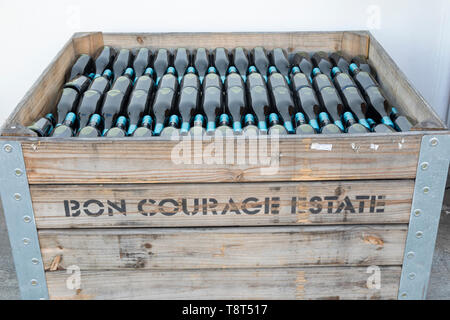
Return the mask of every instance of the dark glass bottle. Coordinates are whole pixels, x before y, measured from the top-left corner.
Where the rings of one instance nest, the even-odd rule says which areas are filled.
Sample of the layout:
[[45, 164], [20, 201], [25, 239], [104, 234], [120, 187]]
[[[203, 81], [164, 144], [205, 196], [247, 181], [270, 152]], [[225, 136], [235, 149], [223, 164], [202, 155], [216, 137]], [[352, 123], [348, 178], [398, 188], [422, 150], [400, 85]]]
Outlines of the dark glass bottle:
[[255, 47], [255, 48], [251, 50], [251, 54], [250, 54], [252, 62], [252, 63], [256, 68], [258, 72], [262, 75], [267, 83], [268, 77], [269, 60], [268, 58], [265, 49], [262, 47]]
[[210, 67], [206, 76], [203, 82], [203, 86], [202, 104], [201, 102], [202, 109], [206, 116], [207, 125], [206, 129], [208, 135], [213, 134], [216, 128], [216, 121], [219, 117], [224, 111], [222, 82], [214, 67]]
[[104, 130], [103, 135], [105, 135], [109, 129], [111, 129], [116, 121], [118, 116], [125, 111], [126, 103], [133, 86], [134, 72], [132, 68], [128, 68], [123, 75], [118, 78], [114, 83], [111, 89], [106, 93], [103, 104], [99, 113], [103, 117], [104, 121]]
[[181, 135], [187, 135], [189, 131], [192, 118], [197, 114], [200, 100], [200, 83], [194, 67], [189, 67], [186, 73], [183, 77], [181, 82], [177, 110], [181, 117], [182, 122], [180, 132]]
[[108, 130], [106, 135], [107, 137], [116, 138], [126, 137], [127, 128], [127, 124], [128, 122], [127, 118], [123, 116], [119, 116], [116, 122], [114, 127]]
[[357, 55], [359, 56], [355, 56], [351, 61], [351, 63], [353, 63], [357, 65], [359, 69], [372, 75], [374, 79], [377, 79], [377, 75], [375, 69], [371, 68], [371, 67], [368, 61], [365, 56], [361, 55]]
[[180, 84], [181, 82], [183, 77], [186, 72], [188, 67], [190, 63], [190, 55], [189, 51], [185, 48], [177, 48], [175, 51], [174, 56], [174, 60], [173, 65], [175, 68], [178, 76], [178, 80]]
[[94, 63], [95, 74], [97, 78], [98, 77], [103, 74], [105, 70], [109, 69], [111, 70], [114, 59], [116, 54], [116, 52], [114, 48], [108, 46], [104, 46], [100, 51], [97, 56]]
[[101, 136], [102, 124], [102, 119], [100, 115], [98, 114], [93, 114], [90, 118], [88, 124], [83, 128], [79, 131], [77, 136], [81, 138], [90, 138], [99, 137]]
[[193, 60], [194, 67], [196, 68], [199, 78], [200, 83], [202, 84], [203, 80], [207, 73], [210, 65], [209, 53], [207, 49], [203, 48], [199, 48], [194, 51]]
[[176, 75], [175, 77], [176, 72], [173, 67], [169, 67], [166, 74], [161, 78], [155, 97], [152, 108], [152, 112], [154, 116], [155, 124], [154, 134], [157, 136], [160, 135], [164, 127], [166, 121], [170, 115], [175, 109], [175, 104], [177, 96], [178, 88], [178, 81]]
[[103, 76], [96, 77], [92, 82], [88, 90], [84, 93], [82, 97], [77, 111], [80, 127], [81, 129], [86, 126], [92, 114], [98, 113], [101, 107], [105, 93], [109, 90], [112, 76], [112, 72], [107, 69], [103, 74]]
[[56, 108], [57, 110], [57, 123], [62, 123], [69, 112], [76, 111], [76, 109], [78, 105], [80, 97], [80, 94], [75, 90], [71, 88], [64, 88], [62, 92], [62, 94], [59, 100]]
[[142, 118], [141, 126], [135, 130], [132, 134], [132, 136], [137, 137], [148, 137], [153, 136], [152, 127], [152, 117], [149, 115], [147, 115]]
[[94, 62], [90, 56], [86, 54], [81, 54], [77, 59], [73, 66], [72, 66], [68, 79], [70, 80], [80, 75], [87, 75], [93, 72], [94, 70]]
[[[340, 117], [344, 114], [344, 106], [342, 101], [329, 76], [327, 76], [321, 72], [319, 68], [315, 68], [313, 71], [313, 86], [318, 96], [323, 112], [319, 114], [319, 118], [323, 124], [327, 121], [324, 120], [329, 116], [331, 116], [331, 119], [327, 119], [332, 122], [338, 127], [341, 132], [346, 131]], [[330, 129], [334, 132], [335, 128]]]
[[295, 98], [299, 107], [304, 115], [306, 115], [309, 125], [318, 133], [320, 132], [320, 128], [317, 119], [321, 111], [321, 108], [315, 92], [310, 81], [311, 78], [306, 74], [301, 72], [300, 67], [294, 66], [291, 71], [291, 83]]
[[54, 137], [64, 138], [73, 137], [76, 131], [77, 119], [76, 114], [72, 112], [69, 112], [66, 116], [63, 122], [54, 129], [51, 136]]
[[246, 50], [241, 47], [236, 47], [238, 48], [233, 49], [232, 53], [233, 59], [233, 63], [236, 68], [243, 79], [245, 83], [246, 81], [246, 76], [247, 70], [249, 66], [249, 61], [248, 56]]
[[204, 135], [205, 135], [206, 131], [204, 127], [204, 119], [203, 115], [199, 114], [197, 114], [194, 118], [193, 126], [191, 127], [189, 131], [189, 135], [195, 137], [200, 137]]
[[410, 131], [412, 127], [412, 123], [408, 120], [408, 118], [404, 116], [399, 114], [398, 110], [394, 107], [391, 108], [391, 113], [390, 115], [392, 120], [393, 120], [397, 130], [403, 132]]
[[[260, 131], [256, 125], [256, 121], [254, 116], [252, 115], [254, 114], [247, 114], [244, 118], [244, 124], [243, 135], [246, 136], [256, 136], [260, 134]], [[267, 129], [265, 133], [266, 135], [267, 133]]]
[[234, 131], [233, 130], [230, 126], [230, 116], [229, 118], [228, 114], [221, 114], [219, 118], [219, 125], [217, 129], [216, 130], [215, 134], [218, 134], [222, 136], [232, 136], [234, 135]]
[[[332, 75], [334, 82], [336, 88], [340, 94], [345, 105], [346, 111], [343, 116], [347, 128], [347, 132], [351, 133], [355, 133], [359, 132], [363, 133], [372, 130], [366, 119], [367, 109], [367, 105], [353, 80], [350, 75], [341, 72], [340, 68], [334, 67], [332, 70]], [[354, 120], [353, 114], [355, 114], [358, 120], [359, 124]]]
[[233, 130], [238, 134], [242, 132], [242, 120], [244, 116], [248, 110], [246, 100], [246, 96], [245, 85], [243, 81], [236, 68], [232, 66], [229, 68], [225, 83], [225, 90], [226, 110], [231, 116], [233, 120]]
[[341, 72], [346, 73], [344, 74], [349, 74], [349, 65], [350, 65], [347, 59], [343, 53], [339, 51], [337, 52], [335, 52], [330, 55], [330, 59], [334, 66], [339, 68]]
[[179, 123], [179, 117], [176, 115], [171, 115], [168, 121], [168, 125], [163, 129], [160, 135], [162, 136], [160, 137], [175, 137], [179, 136], [179, 131], [178, 127]]
[[164, 75], [169, 66], [171, 61], [170, 60], [171, 56], [168, 50], [166, 49], [160, 48], [155, 55], [155, 58], [153, 62], [153, 68], [156, 74], [156, 85], [158, 86], [161, 79]]
[[307, 76], [307, 77], [312, 84], [312, 76], [313, 65], [310, 57], [308, 53], [306, 52], [295, 52], [291, 57], [291, 64], [293, 68], [298, 67], [300, 72]]
[[118, 78], [124, 74], [125, 70], [126, 70], [131, 67], [133, 59], [133, 55], [131, 51], [125, 48], [120, 50], [116, 56], [114, 61], [112, 65], [113, 77], [113, 82], [115, 82]]
[[315, 134], [316, 132], [314, 128], [306, 122], [306, 119], [303, 113], [302, 112], [298, 112], [294, 117], [296, 126], [296, 134], [301, 135], [311, 134]]
[[329, 77], [331, 77], [331, 71], [333, 67], [332, 63], [331, 62], [328, 57], [328, 54], [322, 51], [321, 51], [314, 53], [314, 54], [311, 59], [313, 63], [314, 66], [319, 69], [325, 75]]
[[131, 93], [126, 110], [127, 115], [129, 120], [129, 125], [127, 134], [131, 136], [137, 128], [140, 120], [143, 116], [149, 112], [149, 105], [154, 93], [154, 82], [152, 77], [153, 73], [153, 68], [147, 68], [144, 74], [137, 79], [134, 85], [133, 91]]
[[269, 73], [268, 86], [272, 101], [277, 111], [280, 116], [286, 130], [290, 134], [295, 132], [293, 127], [292, 120], [293, 116], [297, 113], [297, 109], [295, 104], [288, 84], [284, 76], [278, 72], [274, 66], [269, 67]]
[[272, 110], [268, 91], [266, 83], [263, 77], [257, 70], [256, 66], [251, 66], [248, 71], [248, 75], [246, 84], [248, 96], [248, 103], [251, 108], [255, 113], [258, 120], [258, 127], [262, 134], [267, 134], [268, 130], [266, 120]]
[[50, 113], [45, 116], [41, 118], [30, 126], [28, 128], [33, 131], [39, 136], [41, 137], [45, 137], [50, 136], [56, 124], [56, 121], [53, 115], [53, 114]]
[[289, 76], [290, 64], [285, 50], [280, 48], [274, 48], [270, 53], [270, 59], [273, 66], [275, 66], [279, 73], [281, 73], [285, 78], [288, 84], [290, 83]]
[[273, 113], [269, 115], [269, 135], [273, 135], [275, 134], [280, 135], [284, 135], [288, 134], [288, 132], [283, 125], [281, 125], [278, 115], [275, 113]]
[[212, 61], [213, 65], [220, 76], [223, 83], [225, 83], [225, 81], [228, 69], [230, 64], [228, 52], [225, 48], [216, 48], [212, 53]]
[[149, 66], [150, 67], [151, 62], [152, 58], [152, 52], [147, 48], [140, 48], [137, 52], [135, 58], [133, 62], [133, 68], [135, 72], [135, 75], [137, 78], [143, 75]]

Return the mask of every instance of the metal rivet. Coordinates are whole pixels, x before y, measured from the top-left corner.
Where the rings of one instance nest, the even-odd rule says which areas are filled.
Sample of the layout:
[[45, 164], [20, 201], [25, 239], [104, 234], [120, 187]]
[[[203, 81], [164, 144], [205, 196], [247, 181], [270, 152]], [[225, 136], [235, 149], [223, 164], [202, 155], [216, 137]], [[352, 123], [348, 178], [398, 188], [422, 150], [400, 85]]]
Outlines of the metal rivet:
[[440, 141], [436, 138], [432, 138], [431, 140], [430, 138], [430, 145], [433, 146], [437, 146], [439, 142]]
[[422, 214], [422, 211], [419, 209], [415, 209], [417, 210], [414, 210], [414, 214], [417, 218], [418, 217]]
[[413, 273], [409, 273], [408, 276], [408, 277], [410, 280], [414, 280], [416, 278], [416, 274], [412, 272]]
[[15, 170], [15, 174], [16, 176], [20, 176], [24, 173], [23, 172], [20, 168], [16, 168]]
[[407, 258], [410, 259], [414, 258], [415, 256], [415, 252], [411, 252], [413, 251], [407, 253]]
[[31, 285], [35, 286], [39, 283], [38, 282], [36, 279], [33, 279], [29, 282], [31, 282]]
[[421, 165], [421, 169], [423, 170], [427, 170], [429, 166], [429, 163], [427, 162], [423, 162]]
[[423, 189], [423, 193], [426, 194], [428, 194], [430, 192], [430, 188], [428, 187], [424, 187]]
[[406, 292], [404, 292], [401, 294], [401, 298], [406, 298], [408, 296]]
[[421, 238], [423, 237], [423, 232], [422, 231], [418, 231], [417, 233], [416, 231], [416, 237], [420, 239]]
[[31, 221], [31, 217], [29, 216], [24, 216], [23, 220], [25, 221], [23, 222], [30, 223]]
[[11, 145], [9, 144], [4, 145], [4, 148], [3, 148], [5, 152], [9, 153], [12, 152], [13, 149]]
[[32, 258], [32, 260], [31, 260], [34, 265], [35, 263], [35, 265], [39, 263], [39, 260], [36, 258]]
[[31, 242], [29, 238], [23, 238], [23, 242], [26, 246], [27, 245]]
[[20, 201], [22, 198], [21, 194], [17, 193], [14, 194], [14, 199], [18, 201]]

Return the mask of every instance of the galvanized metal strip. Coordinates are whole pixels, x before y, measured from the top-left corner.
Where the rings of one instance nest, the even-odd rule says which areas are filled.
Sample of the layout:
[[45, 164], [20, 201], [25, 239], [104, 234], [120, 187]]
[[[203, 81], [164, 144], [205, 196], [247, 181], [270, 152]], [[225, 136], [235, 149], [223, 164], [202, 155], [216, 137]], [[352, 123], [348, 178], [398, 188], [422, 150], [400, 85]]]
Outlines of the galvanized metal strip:
[[433, 256], [442, 206], [450, 159], [450, 135], [425, 135], [422, 140], [420, 152], [411, 213], [409, 226], [404, 255], [398, 298], [401, 299], [417, 300], [426, 298]]
[[22, 299], [30, 300], [45, 299], [49, 299], [45, 275], [34, 216], [25, 165], [22, 151], [21, 144], [15, 141], [7, 142], [2, 141], [0, 144], [0, 161], [1, 165], [0, 176], [0, 196], [2, 203], [11, 246], [20, 291]]

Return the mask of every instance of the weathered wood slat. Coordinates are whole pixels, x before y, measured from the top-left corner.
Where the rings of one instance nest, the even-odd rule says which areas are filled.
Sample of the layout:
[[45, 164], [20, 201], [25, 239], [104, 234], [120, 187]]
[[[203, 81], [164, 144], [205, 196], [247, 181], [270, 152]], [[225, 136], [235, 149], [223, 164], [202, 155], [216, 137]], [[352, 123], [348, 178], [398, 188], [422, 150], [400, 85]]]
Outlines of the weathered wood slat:
[[[255, 149], [251, 149], [248, 140], [242, 149], [238, 149], [237, 142], [243, 139], [223, 139], [222, 147], [233, 148], [224, 150], [222, 155], [211, 151], [216, 142], [204, 140], [198, 152], [194, 143], [190, 144], [190, 152], [180, 150], [182, 144], [178, 141], [167, 141], [155, 138], [149, 140], [109, 139], [93, 140], [86, 139], [56, 140], [52, 139], [42, 140], [29, 139], [23, 143], [23, 152], [30, 184], [143, 183], [233, 182], [293, 181], [385, 179], [410, 179], [415, 178], [421, 135], [375, 135], [367, 134], [356, 136], [320, 136], [308, 138], [288, 137], [277, 140], [262, 140], [267, 148], [267, 152], [256, 143], [252, 143]], [[249, 159], [249, 154], [258, 155], [253, 159]]]
[[184, 299], [195, 300], [222, 299], [226, 300], [245, 299], [265, 299], [269, 300], [286, 299], [396, 299], [401, 270], [399, 266], [381, 267], [379, 271], [380, 278], [379, 286], [369, 278], [374, 276], [374, 269], [341, 267], [257, 269], [249, 270], [232, 269], [212, 270], [152, 271], [147, 270], [125, 271], [108, 271], [104, 270], [92, 271], [81, 271], [81, 287], [77, 289], [67, 289], [67, 283], [68, 277], [73, 276], [62, 271], [46, 273], [50, 298], [55, 299]]
[[229, 183], [207, 184], [146, 184], [124, 185], [32, 185], [30, 189], [38, 228], [93, 228], [128, 227], [243, 226], [321, 224], [361, 224], [408, 223], [415, 180], [373, 180], [368, 181], [311, 182], [285, 183]]
[[407, 225], [377, 225], [371, 226], [290, 227], [241, 228], [226, 228], [196, 229], [188, 228], [150, 229], [56, 230], [39, 230], [40, 244], [45, 268], [49, 269], [55, 259], [60, 259], [59, 268], [65, 269], [69, 266], [77, 264], [82, 270], [103, 269], [179, 269], [283, 267], [338, 265], [368, 266], [373, 265], [401, 265], [407, 230]]
[[286, 48], [289, 51], [316, 51], [320, 50], [329, 51], [341, 50], [343, 32], [283, 32], [279, 33], [271, 32], [262, 32], [252, 33], [245, 32], [241, 33], [103, 33], [104, 44], [126, 48], [144, 47], [159, 48], [173, 48], [184, 47], [191, 49], [202, 47], [213, 49], [217, 47], [233, 48], [237, 47], [252, 48], [258, 46], [262, 46], [269, 50], [278, 47]]

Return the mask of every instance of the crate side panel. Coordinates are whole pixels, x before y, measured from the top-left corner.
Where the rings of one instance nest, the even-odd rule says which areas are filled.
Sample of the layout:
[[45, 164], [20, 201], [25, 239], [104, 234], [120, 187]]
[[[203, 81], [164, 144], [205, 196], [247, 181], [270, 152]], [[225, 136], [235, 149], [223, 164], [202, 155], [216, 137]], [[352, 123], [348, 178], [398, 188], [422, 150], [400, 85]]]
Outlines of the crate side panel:
[[140, 270], [134, 271], [86, 271], [81, 273], [81, 288], [67, 289], [67, 273], [63, 271], [46, 273], [51, 299], [102, 299], [198, 299], [202, 300], [217, 299], [229, 300], [240, 299], [254, 299], [259, 300], [286, 299], [290, 300], [299, 299], [396, 299], [401, 268], [397, 266], [391, 267], [380, 267], [379, 271], [381, 283], [372, 282], [369, 278], [374, 275], [373, 269], [344, 267], [334, 268], [304, 268], [240, 270], [239, 269], [209, 270], [157, 271]]
[[145, 141], [121, 139], [115, 140], [71, 140], [59, 141], [51, 139], [39, 140], [28, 139], [22, 146], [30, 184], [161, 183], [220, 182], [303, 181], [326, 180], [409, 179], [415, 178], [421, 135], [366, 135], [361, 136], [321, 136], [310, 138], [291, 137], [265, 141], [267, 152], [260, 142], [251, 144], [247, 141], [242, 148], [238, 150], [237, 139], [230, 139], [219, 145], [222, 152], [213, 151], [217, 143], [205, 140], [198, 148], [191, 143], [183, 144], [178, 141], [166, 141], [159, 138]]
[[107, 269], [163, 269], [254, 268], [262, 268], [336, 265], [341, 266], [400, 265], [402, 261], [407, 229], [407, 225], [362, 225], [357, 226], [278, 227], [200, 228], [161, 228], [139, 229], [39, 230], [39, 238], [43, 259], [46, 270], [65, 269], [73, 264], [84, 270]]
[[362, 181], [264, 183], [173, 184], [96, 185], [31, 185], [31, 192], [36, 220], [38, 228], [83, 228], [136, 227], [237, 226], [290, 225], [408, 223], [412, 200], [414, 180], [370, 180]]

